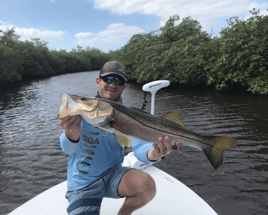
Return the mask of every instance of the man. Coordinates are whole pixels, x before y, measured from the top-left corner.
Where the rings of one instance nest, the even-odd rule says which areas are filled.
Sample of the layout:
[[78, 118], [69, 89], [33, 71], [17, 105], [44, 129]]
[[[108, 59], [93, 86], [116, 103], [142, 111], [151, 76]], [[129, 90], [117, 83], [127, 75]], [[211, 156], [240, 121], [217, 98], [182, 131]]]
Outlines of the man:
[[[68, 184], [68, 190], [66, 197], [69, 201], [69, 206], [67, 209], [68, 214], [73, 215], [83, 215], [88, 214], [92, 215], [99, 214], [101, 202], [104, 197], [115, 198], [119, 198], [126, 197], [125, 201], [117, 215], [129, 215], [135, 210], [147, 204], [156, 195], [156, 190], [154, 180], [147, 174], [141, 171], [122, 166], [124, 155], [124, 148], [121, 147], [113, 134], [102, 135], [100, 129], [92, 126], [88, 123], [79, 115], [76, 116], [70, 116], [60, 119], [60, 125], [64, 128], [65, 132], [60, 137], [60, 143], [64, 152], [69, 155], [67, 180]], [[108, 99], [122, 103], [121, 95], [126, 86], [126, 69], [122, 64], [116, 61], [108, 61], [101, 69], [99, 77], [95, 80], [99, 90], [97, 96], [104, 99]], [[172, 151], [172, 146], [169, 137], [158, 137], [158, 143], [152, 144], [132, 140], [132, 148], [137, 158], [146, 163], [155, 162]], [[181, 144], [176, 142], [177, 148], [181, 149]]]

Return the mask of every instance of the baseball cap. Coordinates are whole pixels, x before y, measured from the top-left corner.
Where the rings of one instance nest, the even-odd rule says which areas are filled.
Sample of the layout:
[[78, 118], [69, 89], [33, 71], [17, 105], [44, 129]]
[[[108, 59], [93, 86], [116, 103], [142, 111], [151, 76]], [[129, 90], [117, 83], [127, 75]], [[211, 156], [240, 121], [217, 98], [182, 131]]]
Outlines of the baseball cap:
[[122, 77], [126, 82], [127, 80], [126, 74], [126, 70], [125, 66], [123, 66], [120, 62], [116, 61], [109, 61], [105, 63], [102, 67], [100, 71], [100, 75], [98, 76], [102, 77], [112, 74], [116, 74]]

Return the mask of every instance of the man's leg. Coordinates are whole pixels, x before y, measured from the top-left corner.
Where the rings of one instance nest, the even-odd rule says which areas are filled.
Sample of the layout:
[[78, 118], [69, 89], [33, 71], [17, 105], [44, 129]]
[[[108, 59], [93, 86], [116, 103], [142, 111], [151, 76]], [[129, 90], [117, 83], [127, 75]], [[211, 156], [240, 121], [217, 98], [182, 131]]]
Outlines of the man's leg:
[[102, 179], [99, 179], [99, 180], [90, 185], [87, 186], [79, 190], [68, 192], [67, 191], [66, 198], [67, 198], [69, 202], [69, 207], [68, 205], [67, 211], [69, 215], [85, 215], [83, 214], [92, 215], [99, 215], [100, 211], [100, 207], [104, 194], [103, 189], [104, 191], [104, 185], [105, 185]]
[[126, 196], [125, 202], [124, 203], [120, 210], [119, 209], [118, 215], [129, 215], [135, 210], [143, 206], [153, 199], [156, 193], [156, 189], [154, 180], [151, 176], [143, 172], [138, 170], [133, 169], [128, 171], [124, 174], [118, 187], [118, 194], [121, 196]]

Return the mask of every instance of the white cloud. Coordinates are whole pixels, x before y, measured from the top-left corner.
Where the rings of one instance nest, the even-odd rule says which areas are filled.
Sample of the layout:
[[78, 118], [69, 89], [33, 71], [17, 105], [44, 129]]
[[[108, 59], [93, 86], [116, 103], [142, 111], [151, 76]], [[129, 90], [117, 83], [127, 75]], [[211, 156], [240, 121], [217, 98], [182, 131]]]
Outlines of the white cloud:
[[125, 15], [134, 13], [151, 15], [155, 15], [161, 18], [160, 25], [164, 25], [170, 16], [177, 14], [182, 18], [190, 16], [194, 19], [198, 20], [204, 28], [206, 30], [216, 23], [217, 19], [221, 17], [230, 16], [236, 16], [242, 14], [247, 13], [254, 7], [259, 9], [263, 9], [268, 8], [268, 3], [263, 3], [251, 2], [248, 0], [185, 0], [133, 0], [129, 1], [119, 0], [94, 0], [94, 7], [97, 9], [101, 9], [110, 10], [113, 14]]
[[[106, 30], [103, 31], [98, 33], [86, 32], [82, 32], [78, 33], [75, 35], [76, 39], [77, 39], [76, 44], [83, 46], [87, 46], [105, 49], [104, 47], [110, 46], [109, 47], [114, 49], [115, 47], [119, 48], [121, 48], [117, 46], [122, 46], [135, 34], [142, 33], [143, 31], [142, 29], [136, 26], [126, 26], [125, 24], [121, 23], [113, 23], [108, 26]], [[107, 48], [106, 51], [108, 51]]]
[[53, 41], [58, 39], [62, 39], [62, 38], [65, 33], [64, 31], [57, 31], [45, 30], [41, 30], [33, 28], [20, 28], [9, 24], [5, 24], [5, 23], [0, 21], [0, 29], [4, 31], [6, 31], [8, 27], [10, 29], [14, 27], [15, 27], [15, 33], [21, 37], [18, 39], [22, 41], [29, 40], [30, 42], [31, 38], [40, 38], [40, 39], [48, 42]]

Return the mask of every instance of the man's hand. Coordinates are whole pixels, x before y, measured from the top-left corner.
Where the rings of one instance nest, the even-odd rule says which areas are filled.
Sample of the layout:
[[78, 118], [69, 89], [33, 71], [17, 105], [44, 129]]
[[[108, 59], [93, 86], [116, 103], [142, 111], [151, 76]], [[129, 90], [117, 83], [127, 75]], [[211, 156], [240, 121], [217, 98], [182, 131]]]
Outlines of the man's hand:
[[[165, 136], [163, 140], [163, 137], [158, 137], [158, 143], [154, 143], [154, 148], [150, 149], [148, 153], [148, 159], [151, 161], [155, 161], [162, 157], [166, 155], [169, 155], [172, 150], [172, 145], [170, 140], [168, 136]], [[176, 142], [176, 145], [179, 150], [182, 146], [180, 142]]]
[[73, 142], [77, 142], [79, 140], [79, 136], [82, 130], [81, 123], [82, 118], [81, 115], [77, 115], [73, 116], [67, 116], [63, 118], [60, 119], [60, 124], [63, 128], [65, 131], [65, 135], [66, 133], [67, 138]]

